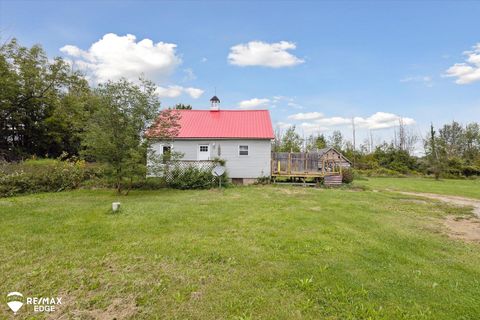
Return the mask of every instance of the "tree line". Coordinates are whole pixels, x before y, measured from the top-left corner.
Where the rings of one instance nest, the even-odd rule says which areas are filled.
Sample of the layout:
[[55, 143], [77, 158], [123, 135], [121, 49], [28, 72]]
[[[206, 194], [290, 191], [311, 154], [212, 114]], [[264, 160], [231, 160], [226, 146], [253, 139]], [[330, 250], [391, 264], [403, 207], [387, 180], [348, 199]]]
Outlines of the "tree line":
[[[43, 49], [38, 44], [29, 48], [21, 46], [17, 40], [13, 39], [0, 46], [0, 160], [9, 161], [17, 161], [33, 157], [46, 158], [62, 158], [77, 157], [105, 164], [110, 175], [114, 178], [117, 189], [121, 191], [124, 180], [145, 177], [146, 167], [147, 140], [144, 136], [148, 126], [154, 123], [160, 109], [160, 103], [155, 92], [156, 87], [153, 82], [141, 78], [135, 83], [123, 79], [101, 83], [92, 88], [84, 75], [73, 70], [67, 62], [60, 58], [49, 59]], [[192, 109], [189, 105], [180, 104], [165, 111], [164, 122], [156, 134], [163, 139], [175, 132], [174, 127], [179, 127], [175, 117], [171, 116], [173, 108]]]
[[[81, 157], [87, 160], [107, 163], [112, 175], [116, 177], [119, 188], [123, 179], [145, 175], [145, 164], [147, 144], [144, 134], [148, 126], [154, 122], [160, 110], [160, 103], [155, 93], [155, 84], [145, 78], [134, 83], [123, 79], [98, 84], [94, 87], [89, 85], [85, 75], [73, 70], [68, 62], [59, 57], [50, 60], [41, 46], [23, 47], [13, 38], [0, 46], [0, 160], [16, 161], [32, 157], [48, 158], [69, 157]], [[282, 132], [276, 131], [272, 149], [276, 151], [311, 151], [333, 146], [353, 162], [355, 169], [401, 173], [417, 173], [432, 174], [436, 176], [468, 176], [480, 174], [480, 131], [478, 122], [464, 125], [454, 121], [439, 128], [433, 128], [422, 138], [412, 134], [400, 119], [394, 140], [374, 145], [371, 137], [357, 146], [337, 131], [327, 136], [323, 134], [312, 135], [303, 140], [293, 126]], [[173, 109], [191, 109], [191, 106], [180, 103], [168, 109], [160, 119], [162, 123], [157, 125], [161, 132], [155, 132], [160, 138], [171, 137], [178, 125]], [[424, 156], [413, 155], [414, 147], [423, 141]]]
[[[372, 173], [399, 174], [432, 174], [437, 178], [442, 177], [476, 176], [480, 175], [480, 125], [474, 122], [463, 125], [455, 121], [443, 125], [437, 130], [432, 126], [424, 137], [420, 137], [409, 131], [400, 119], [395, 132], [394, 138], [391, 142], [384, 141], [374, 146], [371, 136], [358, 146], [354, 146], [352, 142], [345, 138], [340, 131], [336, 130], [329, 135], [321, 134], [311, 135], [303, 139], [297, 132], [295, 126], [291, 126], [283, 132], [276, 130], [273, 151], [280, 152], [313, 152], [328, 147], [332, 147], [341, 152], [352, 162], [355, 169]], [[416, 151], [423, 151], [423, 155], [416, 155]], [[421, 150], [414, 150], [420, 146]]]

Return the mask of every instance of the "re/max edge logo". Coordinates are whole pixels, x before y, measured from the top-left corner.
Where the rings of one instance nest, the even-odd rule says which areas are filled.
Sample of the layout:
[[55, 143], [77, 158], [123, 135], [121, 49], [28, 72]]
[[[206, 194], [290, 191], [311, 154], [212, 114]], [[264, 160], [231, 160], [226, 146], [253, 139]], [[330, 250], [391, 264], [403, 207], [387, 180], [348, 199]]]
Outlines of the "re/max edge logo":
[[62, 304], [62, 297], [25, 297], [19, 292], [11, 292], [7, 294], [7, 304], [12, 311], [16, 314], [24, 305], [29, 305], [33, 307], [33, 312], [52, 312], [56, 311], [58, 306]]

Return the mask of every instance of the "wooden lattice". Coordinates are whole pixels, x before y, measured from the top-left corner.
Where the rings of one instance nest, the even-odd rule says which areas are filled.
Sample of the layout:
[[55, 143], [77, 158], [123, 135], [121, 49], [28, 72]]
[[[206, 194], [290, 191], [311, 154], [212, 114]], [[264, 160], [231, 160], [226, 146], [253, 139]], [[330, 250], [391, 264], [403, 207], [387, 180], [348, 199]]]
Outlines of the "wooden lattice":
[[174, 174], [180, 175], [190, 169], [193, 168], [199, 169], [203, 171], [210, 172], [218, 163], [214, 161], [206, 160], [177, 160], [173, 161], [166, 161], [162, 164], [162, 168], [163, 176], [167, 182], [172, 179]]

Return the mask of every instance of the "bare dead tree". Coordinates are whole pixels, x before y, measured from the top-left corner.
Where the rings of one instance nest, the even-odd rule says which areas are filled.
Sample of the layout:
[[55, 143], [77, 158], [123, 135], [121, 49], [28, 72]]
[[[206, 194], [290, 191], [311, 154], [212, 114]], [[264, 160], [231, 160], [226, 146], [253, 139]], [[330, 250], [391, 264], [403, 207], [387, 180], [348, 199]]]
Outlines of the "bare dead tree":
[[373, 152], [375, 147], [374, 143], [374, 139], [372, 138], [374, 138], [372, 130], [370, 130], [369, 133], [370, 139], [369, 148], [369, 152], [371, 153]]
[[356, 139], [355, 124], [355, 120], [353, 116], [352, 119], [352, 124], [353, 146], [353, 166], [355, 169], [355, 164], [356, 158], [355, 154], [356, 146]]
[[395, 145], [397, 148], [410, 154], [414, 152], [417, 143], [418, 143], [419, 139], [418, 135], [405, 124], [404, 119], [400, 116], [399, 121], [398, 133], [395, 129], [395, 133], [399, 135], [395, 137]]
[[400, 150], [405, 151], [406, 137], [406, 131], [404, 121], [402, 117], [400, 117], [399, 120], [398, 140], [399, 145], [398, 146]]

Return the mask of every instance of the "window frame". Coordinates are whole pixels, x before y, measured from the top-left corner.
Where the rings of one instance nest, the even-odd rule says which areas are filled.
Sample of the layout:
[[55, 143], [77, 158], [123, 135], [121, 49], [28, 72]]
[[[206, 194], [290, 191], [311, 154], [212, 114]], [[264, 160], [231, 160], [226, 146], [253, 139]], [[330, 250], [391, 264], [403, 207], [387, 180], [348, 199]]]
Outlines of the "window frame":
[[[250, 155], [249, 152], [249, 145], [239, 145], [238, 148], [238, 156], [243, 157], [248, 157]], [[246, 147], [246, 150], [243, 150], [240, 148], [245, 147]], [[241, 152], [246, 152], [244, 151], [248, 152], [245, 154], [241, 154]]]

